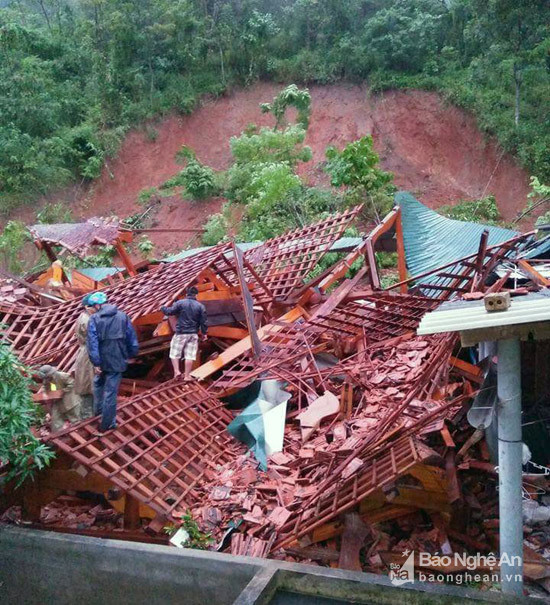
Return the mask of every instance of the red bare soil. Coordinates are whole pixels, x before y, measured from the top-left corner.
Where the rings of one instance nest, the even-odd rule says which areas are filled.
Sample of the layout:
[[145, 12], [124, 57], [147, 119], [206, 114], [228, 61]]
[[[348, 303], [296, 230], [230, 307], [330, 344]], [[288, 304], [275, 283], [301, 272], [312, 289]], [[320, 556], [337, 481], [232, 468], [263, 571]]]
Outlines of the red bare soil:
[[[312, 87], [312, 116], [306, 143], [312, 147], [314, 159], [300, 170], [311, 184], [326, 184], [327, 180], [321, 169], [325, 149], [329, 144], [339, 147], [366, 134], [372, 134], [384, 169], [394, 171], [396, 185], [413, 193], [423, 202], [433, 207], [494, 193], [504, 219], [512, 219], [524, 205], [528, 191], [528, 175], [511, 156], [503, 154], [495, 142], [484, 138], [477, 128], [474, 118], [460, 109], [445, 104], [437, 94], [419, 91], [396, 91], [369, 97], [366, 87], [339, 84]], [[247, 124], [272, 125], [272, 117], [260, 114], [259, 103], [271, 100], [282, 86], [270, 83], [260, 83], [248, 89], [236, 91], [220, 99], [206, 101], [190, 116], [170, 115], [153, 126], [159, 133], [155, 141], [148, 140], [143, 129], [136, 129], [128, 134], [117, 157], [108, 163], [101, 176], [88, 191], [65, 195], [78, 217], [114, 214], [126, 216], [140, 211], [135, 200], [142, 189], [159, 185], [181, 169], [173, 157], [183, 144], [192, 147], [200, 160], [216, 169], [226, 169], [230, 163], [229, 137], [240, 134]], [[165, 201], [157, 218], [158, 226], [173, 227], [199, 227], [210, 214], [218, 210], [222, 200], [191, 203], [172, 198]], [[189, 237], [155, 234], [151, 239], [163, 249], [181, 248]], [[19, 214], [26, 220], [29, 211]]]

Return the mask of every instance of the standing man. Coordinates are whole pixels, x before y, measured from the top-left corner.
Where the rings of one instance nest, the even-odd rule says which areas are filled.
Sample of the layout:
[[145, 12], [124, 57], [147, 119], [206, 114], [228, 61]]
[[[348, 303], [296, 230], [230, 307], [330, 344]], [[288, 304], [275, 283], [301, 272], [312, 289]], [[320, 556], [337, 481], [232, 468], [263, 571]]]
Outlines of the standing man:
[[184, 381], [192, 381], [191, 373], [192, 367], [197, 355], [199, 336], [199, 330], [203, 340], [207, 338], [207, 316], [205, 306], [196, 300], [198, 290], [194, 285], [187, 289], [187, 297], [183, 300], [176, 301], [172, 307], [162, 306], [160, 311], [169, 316], [173, 315], [177, 316], [177, 323], [176, 332], [172, 339], [170, 349], [170, 357], [174, 371], [174, 377], [181, 376], [180, 361], [183, 354], [185, 361], [185, 370]]
[[99, 437], [105, 432], [116, 428], [116, 411], [118, 391], [123, 373], [127, 368], [128, 360], [136, 356], [139, 348], [136, 333], [128, 316], [113, 305], [107, 304], [107, 295], [103, 292], [96, 292], [89, 295], [88, 302], [97, 312], [91, 317], [88, 325], [87, 344], [88, 353], [96, 374], [94, 378], [94, 413], [101, 416]]
[[74, 393], [80, 396], [81, 404], [81, 419], [87, 419], [93, 415], [93, 391], [94, 369], [87, 351], [87, 336], [89, 320], [94, 311], [89, 302], [89, 293], [82, 300], [83, 309], [75, 325], [75, 334], [79, 344], [79, 349], [76, 357], [75, 364]]

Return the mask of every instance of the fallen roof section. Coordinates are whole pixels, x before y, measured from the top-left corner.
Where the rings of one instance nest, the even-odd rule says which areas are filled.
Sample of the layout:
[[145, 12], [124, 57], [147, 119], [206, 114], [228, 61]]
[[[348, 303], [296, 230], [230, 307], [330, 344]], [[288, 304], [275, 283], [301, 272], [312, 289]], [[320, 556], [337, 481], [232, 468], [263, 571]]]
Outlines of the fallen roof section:
[[82, 223], [35, 224], [27, 228], [35, 240], [51, 245], [61, 246], [80, 257], [88, 255], [92, 246], [99, 245], [113, 245], [119, 237], [120, 222], [118, 218], [114, 217], [109, 218], [93, 217]]
[[395, 202], [401, 209], [404, 242], [406, 254], [407, 266], [411, 275], [426, 273], [460, 258], [470, 256], [477, 252], [481, 236], [485, 229], [489, 232], [487, 245], [492, 246], [512, 239], [520, 235], [518, 232], [500, 227], [484, 225], [477, 223], [454, 220], [443, 216], [423, 204], [407, 192], [398, 192], [395, 196]]
[[234, 459], [245, 450], [229, 435], [226, 428], [232, 417], [221, 402], [213, 397], [201, 385], [169, 382], [136, 396], [117, 408], [117, 428], [101, 438], [97, 436], [97, 420], [94, 418], [53, 436], [51, 442], [57, 447], [138, 499], [160, 514], [179, 520], [189, 508], [197, 504], [202, 483], [215, 477], [218, 466]]
[[[221, 244], [183, 261], [162, 265], [103, 290], [108, 296], [110, 302], [128, 314], [134, 323], [151, 316], [153, 325], [162, 319], [161, 306], [170, 304], [184, 295], [187, 288], [203, 276], [216, 275], [216, 281], [213, 288], [224, 287], [231, 290], [238, 281], [233, 261], [228, 259], [226, 254], [230, 249], [230, 244]], [[0, 321], [8, 326], [5, 335], [10, 339], [21, 358], [28, 364], [51, 363], [64, 370], [71, 370], [78, 348], [78, 343], [74, 334], [74, 325], [82, 309], [80, 301], [76, 299], [47, 309], [0, 304]], [[269, 297], [269, 293], [256, 284], [263, 297]]]
[[[519, 235], [513, 238], [492, 246], [487, 246], [487, 234], [482, 232], [478, 245], [477, 252], [463, 258], [454, 260], [449, 263], [422, 274], [412, 277], [405, 281], [388, 287], [389, 291], [399, 288], [403, 285], [407, 285], [412, 293], [416, 293], [443, 301], [478, 290], [483, 290], [486, 286], [485, 282], [492, 272], [505, 261], [517, 257], [526, 245], [532, 240], [534, 232]], [[506, 275], [502, 283], [506, 281], [508, 275]]]
[[295, 289], [304, 285], [304, 280], [330, 248], [343, 234], [345, 230], [357, 216], [361, 209], [361, 205], [352, 209], [332, 215], [324, 220], [290, 232], [267, 241], [260, 246], [252, 248], [245, 253], [245, 257], [254, 267], [259, 276], [266, 284], [273, 293], [276, 299], [284, 299]]

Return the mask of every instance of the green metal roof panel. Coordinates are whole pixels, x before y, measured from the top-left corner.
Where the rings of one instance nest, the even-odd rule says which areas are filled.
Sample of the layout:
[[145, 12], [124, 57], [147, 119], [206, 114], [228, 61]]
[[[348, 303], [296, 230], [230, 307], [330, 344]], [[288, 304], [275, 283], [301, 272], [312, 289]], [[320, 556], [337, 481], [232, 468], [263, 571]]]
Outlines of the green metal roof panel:
[[407, 192], [400, 192], [395, 195], [395, 203], [401, 207], [404, 242], [407, 266], [411, 275], [417, 275], [428, 272], [458, 259], [474, 254], [478, 251], [481, 235], [486, 228], [489, 232], [488, 246], [495, 245], [518, 236], [518, 232], [508, 229], [476, 223], [460, 221], [444, 217], [424, 205]]
[[162, 258], [159, 262], [165, 262], [170, 263], [179, 261], [194, 255], [210, 248], [210, 245], [201, 247], [185, 250], [179, 253]]
[[110, 267], [89, 267], [85, 268], [81, 268], [75, 269], [80, 273], [95, 281], [100, 282], [108, 277], [125, 270], [124, 268]]
[[[351, 250], [360, 245], [363, 240], [361, 237], [343, 237], [333, 243], [330, 249], [331, 252], [341, 252]], [[185, 250], [177, 254], [168, 256], [160, 260], [160, 262], [176, 262], [182, 260], [209, 248], [209, 246], [202, 247]], [[260, 241], [255, 242], [248, 242], [238, 243], [237, 246], [244, 252], [264, 244]]]
[[[212, 246], [204, 246], [201, 247], [185, 250], [177, 254], [168, 256], [159, 260], [159, 262], [165, 262], [170, 263], [179, 261], [192, 256], [196, 254], [208, 249]], [[238, 248], [245, 252], [262, 244], [264, 242], [246, 242], [242, 243], [237, 243]]]
[[343, 252], [355, 249], [357, 247], [363, 242], [363, 238], [359, 237], [342, 237], [333, 243], [329, 250], [331, 252]]

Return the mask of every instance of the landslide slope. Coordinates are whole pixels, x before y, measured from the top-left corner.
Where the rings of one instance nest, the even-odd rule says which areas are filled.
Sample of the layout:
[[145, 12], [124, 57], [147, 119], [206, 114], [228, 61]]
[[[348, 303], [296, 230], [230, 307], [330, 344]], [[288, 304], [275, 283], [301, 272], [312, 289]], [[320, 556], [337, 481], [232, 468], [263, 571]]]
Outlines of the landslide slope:
[[[485, 137], [478, 129], [472, 116], [456, 107], [447, 104], [435, 93], [420, 91], [392, 91], [379, 95], [369, 95], [366, 87], [342, 84], [309, 87], [312, 97], [312, 117], [306, 142], [313, 148], [313, 160], [301, 169], [310, 184], [327, 183], [321, 167], [327, 145], [341, 146], [366, 134], [372, 134], [384, 169], [394, 172], [396, 186], [412, 192], [422, 201], [432, 207], [491, 194], [495, 195], [503, 218], [510, 221], [524, 205], [528, 188], [528, 175], [511, 156], [503, 153], [494, 141]], [[127, 135], [116, 158], [109, 161], [100, 178], [86, 190], [71, 189], [62, 196], [72, 207], [76, 218], [115, 213], [125, 217], [138, 211], [136, 199], [142, 189], [159, 185], [182, 169], [175, 161], [175, 154], [183, 144], [192, 147], [201, 161], [219, 170], [228, 168], [230, 161], [229, 139], [250, 124], [272, 125], [271, 116], [260, 114], [259, 103], [270, 101], [282, 86], [271, 83], [260, 83], [249, 88], [237, 90], [217, 100], [206, 100], [191, 116], [170, 115], [149, 126], [158, 132], [153, 142], [143, 128], [133, 130]], [[173, 199], [166, 201], [157, 217], [158, 223], [173, 227], [194, 227], [202, 224], [208, 215], [218, 210], [223, 201], [215, 199], [202, 203], [191, 203]], [[154, 241], [163, 248], [181, 247], [187, 237], [155, 235]], [[23, 220], [31, 220], [30, 209], [18, 213]]]

